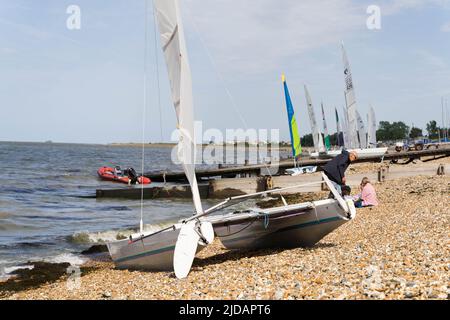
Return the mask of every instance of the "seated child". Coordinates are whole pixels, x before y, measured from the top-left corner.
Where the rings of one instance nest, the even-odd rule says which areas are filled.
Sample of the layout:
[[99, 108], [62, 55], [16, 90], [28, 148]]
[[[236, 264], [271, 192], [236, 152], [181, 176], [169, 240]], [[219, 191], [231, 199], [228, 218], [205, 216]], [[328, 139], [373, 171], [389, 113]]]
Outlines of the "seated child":
[[345, 200], [353, 200], [353, 197], [351, 195], [351, 190], [350, 186], [346, 185], [344, 185], [341, 187], [342, 193], [342, 195]]
[[378, 202], [375, 189], [367, 177], [364, 177], [361, 182], [360, 187], [361, 192], [353, 198], [355, 202], [355, 207], [359, 208], [362, 207], [374, 206], [378, 205]]

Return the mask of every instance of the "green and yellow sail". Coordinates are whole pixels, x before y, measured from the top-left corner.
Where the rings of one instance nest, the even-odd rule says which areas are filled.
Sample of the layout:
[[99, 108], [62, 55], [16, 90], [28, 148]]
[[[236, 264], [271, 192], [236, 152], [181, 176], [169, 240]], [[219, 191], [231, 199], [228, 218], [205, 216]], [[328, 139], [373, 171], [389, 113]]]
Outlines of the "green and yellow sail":
[[282, 76], [282, 80], [284, 88], [286, 104], [290, 134], [292, 149], [293, 157], [295, 158], [300, 155], [302, 151], [299, 133], [297, 124], [292, 104], [284, 73]]

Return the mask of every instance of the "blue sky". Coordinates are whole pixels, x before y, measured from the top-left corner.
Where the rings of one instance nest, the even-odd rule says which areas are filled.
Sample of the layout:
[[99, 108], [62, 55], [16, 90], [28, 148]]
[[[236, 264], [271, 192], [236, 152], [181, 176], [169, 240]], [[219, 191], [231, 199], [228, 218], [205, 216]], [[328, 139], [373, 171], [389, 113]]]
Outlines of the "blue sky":
[[[333, 113], [335, 105], [341, 110], [344, 103], [340, 42], [344, 41], [351, 64], [359, 111], [365, 116], [372, 102], [378, 120], [401, 121], [424, 128], [427, 121], [441, 118], [440, 96], [446, 96], [450, 102], [450, 0], [370, 1], [332, 0], [180, 0], [193, 78], [195, 118], [203, 121], [203, 128], [281, 128], [281, 139], [287, 140], [289, 136], [280, 74], [285, 72], [301, 134], [310, 132], [302, 86], [307, 83], [318, 115], [320, 102], [324, 102], [329, 128], [335, 129]], [[141, 141], [144, 86], [145, 0], [0, 0], [0, 140], [78, 142], [99, 143]], [[162, 124], [164, 141], [169, 141], [175, 125], [175, 114], [171, 105], [166, 69], [158, 46], [155, 52], [154, 25], [150, 6], [148, 22], [147, 89], [148, 100], [145, 141], [161, 141], [160, 128]], [[76, 3], [81, 9], [81, 30], [66, 29], [66, 7]], [[381, 9], [381, 30], [369, 30], [366, 26], [368, 5], [378, 5]], [[158, 91], [161, 99], [162, 123], [159, 119]], [[157, 62], [159, 71], [159, 91], [156, 73]]]

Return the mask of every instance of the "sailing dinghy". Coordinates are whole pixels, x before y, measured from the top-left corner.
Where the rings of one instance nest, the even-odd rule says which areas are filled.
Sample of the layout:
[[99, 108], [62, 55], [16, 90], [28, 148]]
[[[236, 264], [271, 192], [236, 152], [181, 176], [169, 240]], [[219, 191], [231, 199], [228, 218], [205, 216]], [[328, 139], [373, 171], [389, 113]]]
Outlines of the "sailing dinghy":
[[285, 173], [294, 176], [307, 173], [312, 173], [317, 170], [317, 166], [309, 166], [297, 167], [297, 158], [301, 155], [302, 151], [300, 137], [293, 107], [288, 87], [286, 81], [285, 75], [283, 73], [282, 79], [285, 96], [287, 114], [288, 118], [288, 123], [290, 135], [292, 151], [292, 155], [294, 160], [294, 168], [285, 169]]
[[[367, 141], [366, 134], [361, 116], [359, 114], [357, 109], [354, 89], [351, 71], [349, 62], [343, 43], [341, 45], [344, 68], [345, 92], [346, 109], [344, 111], [348, 120], [347, 124], [348, 140], [348, 145], [345, 146], [349, 151], [353, 151], [357, 153], [358, 157], [377, 156], [381, 156], [385, 154], [388, 147], [378, 148], [373, 143], [374, 139], [376, 141], [375, 131], [373, 121], [369, 122], [369, 141]], [[330, 153], [330, 157], [334, 155]], [[374, 114], [373, 115], [373, 119], [375, 119]]]
[[[351, 71], [349, 61], [344, 47], [342, 43], [341, 47], [344, 69], [345, 91], [344, 91], [346, 106], [344, 110], [344, 131], [343, 129], [344, 147], [350, 152], [356, 152], [359, 158], [372, 157], [382, 157], [387, 151], [387, 147], [376, 148], [376, 130], [375, 115], [372, 107], [370, 110], [368, 124], [369, 128], [367, 134], [365, 128], [364, 123], [357, 109], [354, 89]], [[324, 153], [313, 153], [311, 157], [334, 157], [341, 154], [341, 150], [330, 150]]]
[[[195, 141], [193, 126], [193, 110], [191, 80], [178, 0], [154, 0], [154, 7], [161, 36], [161, 40], [171, 84], [172, 98], [176, 111], [180, 136], [178, 147], [178, 154], [191, 187], [195, 212], [194, 215], [168, 227], [155, 232], [144, 232], [142, 221], [140, 231], [127, 239], [106, 243], [113, 261], [118, 268], [153, 270], [173, 270], [178, 278], [183, 278], [188, 275], [196, 253], [213, 241], [215, 234], [225, 246], [230, 249], [251, 249], [275, 247], [293, 247], [314, 245], [327, 234], [346, 222], [354, 218], [356, 212], [352, 201], [345, 201], [324, 174], [321, 181], [278, 189], [269, 190], [257, 193], [229, 198], [203, 211], [196, 180], [194, 163]], [[265, 209], [254, 208], [249, 210], [211, 215], [213, 213], [245, 200], [272, 193], [277, 193], [302, 186], [326, 183], [335, 198], [288, 205]]]

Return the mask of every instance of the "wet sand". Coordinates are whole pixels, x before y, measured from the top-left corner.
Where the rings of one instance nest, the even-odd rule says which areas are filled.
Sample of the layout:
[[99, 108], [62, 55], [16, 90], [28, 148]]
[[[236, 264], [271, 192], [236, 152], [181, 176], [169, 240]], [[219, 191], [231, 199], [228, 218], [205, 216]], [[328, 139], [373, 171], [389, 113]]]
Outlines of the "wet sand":
[[72, 286], [73, 282], [64, 275], [57, 280], [30, 286], [0, 284], [0, 296], [4, 299], [448, 299], [450, 295], [449, 279], [450, 259], [450, 176], [444, 176], [404, 178], [376, 184], [380, 203], [378, 207], [358, 209], [356, 218], [322, 239], [315, 247], [284, 250], [266, 250], [238, 252], [225, 250], [218, 239], [199, 254], [187, 279], [177, 280], [171, 272], [142, 272], [115, 269], [108, 256], [104, 254], [85, 264], [81, 271], [80, 285], [77, 289]]

